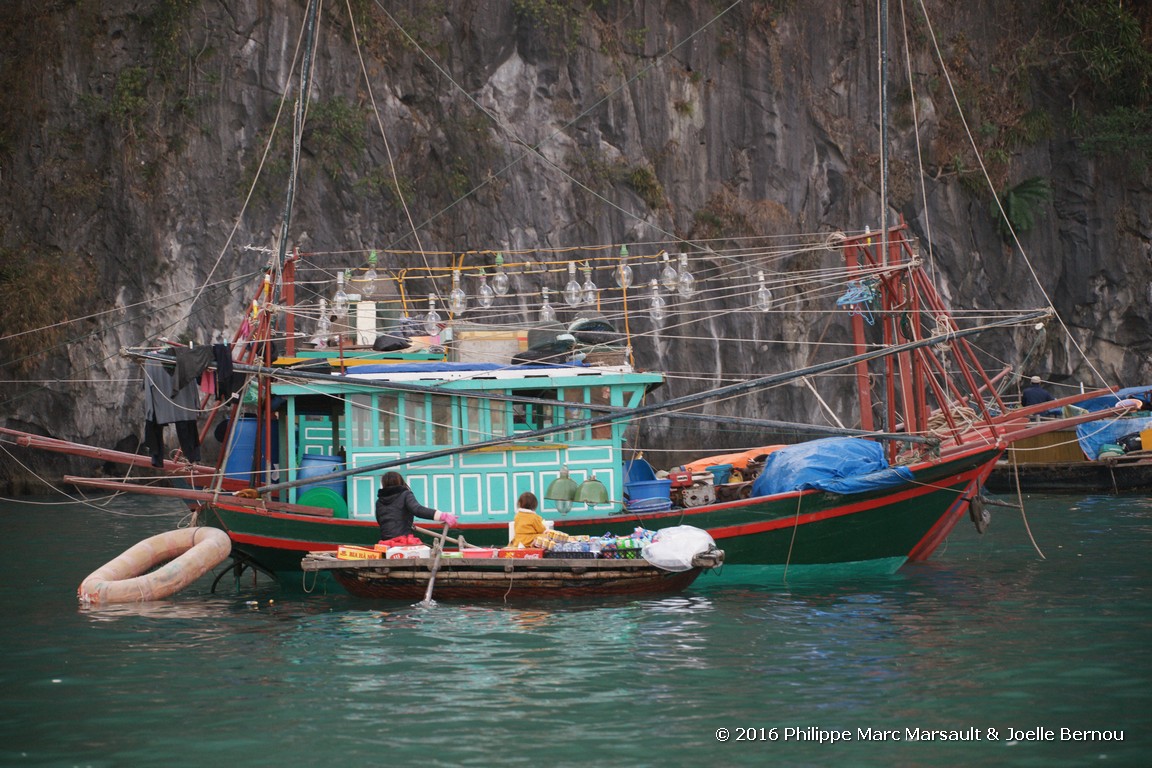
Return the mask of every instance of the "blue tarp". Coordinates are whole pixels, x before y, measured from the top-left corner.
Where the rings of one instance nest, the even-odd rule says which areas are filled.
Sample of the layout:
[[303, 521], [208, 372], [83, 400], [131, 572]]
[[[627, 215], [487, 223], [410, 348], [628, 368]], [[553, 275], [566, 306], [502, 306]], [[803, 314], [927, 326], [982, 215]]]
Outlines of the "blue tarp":
[[1077, 426], [1077, 437], [1080, 445], [1086, 456], [1092, 459], [1097, 459], [1102, 445], [1110, 443], [1115, 444], [1122, 437], [1133, 433], [1137, 433], [1152, 428], [1152, 417], [1137, 417], [1112, 420], [1106, 420], [1084, 423]]
[[[1097, 459], [1102, 446], [1110, 443], [1115, 444], [1122, 437], [1152, 428], [1152, 417], [1138, 417], [1115, 420], [1083, 423], [1077, 426], [1077, 436], [1079, 444], [1087, 457], [1091, 459]], [[1148, 402], [1152, 396], [1152, 386], [1145, 385], [1120, 389], [1115, 393], [1080, 402], [1077, 406], [1091, 412], [1095, 412], [1115, 407], [1122, 400], [1135, 398]]]
[[1144, 386], [1124, 388], [1113, 394], [1103, 396], [1080, 402], [1077, 406], [1093, 412], [1115, 407], [1118, 402], [1125, 399], [1136, 398], [1148, 402], [1152, 392], [1152, 386], [1144, 385]]
[[762, 471], [753, 484], [752, 496], [761, 496], [800, 490], [815, 489], [842, 494], [859, 493], [898, 485], [912, 479], [913, 475], [907, 467], [889, 467], [881, 443], [855, 438], [827, 438], [785, 447], [769, 455]]

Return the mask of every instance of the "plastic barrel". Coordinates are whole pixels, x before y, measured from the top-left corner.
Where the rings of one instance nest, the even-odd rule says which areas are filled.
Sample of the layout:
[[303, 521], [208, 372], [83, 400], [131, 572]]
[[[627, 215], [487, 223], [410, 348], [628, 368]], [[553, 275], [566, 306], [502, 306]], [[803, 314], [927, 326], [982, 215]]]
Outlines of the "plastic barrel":
[[225, 476], [247, 481], [252, 478], [253, 463], [258, 432], [258, 419], [253, 416], [242, 416], [234, 426], [231, 438], [231, 449], [225, 465]]
[[[343, 459], [337, 456], [314, 454], [305, 454], [300, 464], [297, 475], [297, 479], [306, 479], [342, 470], [344, 466]], [[339, 494], [342, 498], [346, 498], [346, 479], [342, 477], [305, 485], [299, 487], [299, 492], [303, 493], [312, 488], [329, 488]]]

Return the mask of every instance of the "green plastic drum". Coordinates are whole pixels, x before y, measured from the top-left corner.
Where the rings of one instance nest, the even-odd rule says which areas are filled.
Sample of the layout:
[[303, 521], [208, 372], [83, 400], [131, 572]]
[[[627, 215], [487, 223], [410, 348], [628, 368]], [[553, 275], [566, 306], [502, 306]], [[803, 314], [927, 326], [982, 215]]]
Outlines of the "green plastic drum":
[[347, 501], [338, 493], [330, 488], [324, 487], [313, 487], [298, 496], [296, 503], [300, 505], [327, 508], [332, 510], [334, 518], [348, 519]]

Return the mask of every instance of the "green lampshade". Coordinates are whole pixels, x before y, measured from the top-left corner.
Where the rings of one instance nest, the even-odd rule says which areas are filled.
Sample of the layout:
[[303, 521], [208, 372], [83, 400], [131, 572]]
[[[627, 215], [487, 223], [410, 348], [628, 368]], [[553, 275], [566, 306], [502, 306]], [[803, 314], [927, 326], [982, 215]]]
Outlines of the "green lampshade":
[[567, 469], [563, 469], [559, 477], [552, 481], [549, 485], [544, 495], [545, 499], [557, 501], [571, 501], [575, 499], [578, 491], [578, 484], [568, 476]]
[[576, 501], [591, 504], [603, 504], [609, 502], [609, 496], [608, 491], [604, 484], [597, 479], [593, 474], [578, 487], [576, 495]]

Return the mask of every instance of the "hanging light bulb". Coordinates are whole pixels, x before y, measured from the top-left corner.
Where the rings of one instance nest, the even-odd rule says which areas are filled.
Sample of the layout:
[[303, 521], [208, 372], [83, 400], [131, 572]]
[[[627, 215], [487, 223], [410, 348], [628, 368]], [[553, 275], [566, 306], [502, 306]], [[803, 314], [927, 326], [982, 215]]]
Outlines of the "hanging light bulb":
[[330, 319], [328, 314], [327, 301], [325, 298], [319, 298], [319, 316], [317, 322], [317, 334], [326, 334], [330, 328]]
[[696, 278], [688, 271], [688, 257], [686, 253], [679, 253], [678, 292], [684, 297], [691, 297], [697, 292]]
[[327, 301], [325, 298], [319, 298], [319, 315], [316, 325], [316, 334], [312, 341], [317, 347], [325, 347], [331, 331], [331, 326], [328, 314]]
[[368, 268], [363, 275], [364, 287], [363, 292], [365, 297], [370, 297], [376, 295], [378, 274], [376, 267], [378, 259], [377, 253], [374, 249], [370, 251], [368, 259]]
[[651, 296], [649, 314], [652, 320], [657, 322], [662, 321], [667, 315], [666, 302], [660, 294], [660, 287], [657, 279], [652, 279], [650, 283], [651, 291]]
[[566, 303], [570, 306], [575, 307], [581, 304], [583, 300], [583, 292], [581, 286], [576, 277], [576, 266], [575, 262], [569, 262], [568, 267], [569, 279], [563, 291], [563, 296]]
[[766, 286], [763, 271], [758, 271], [757, 276], [758, 284], [758, 288], [756, 292], [755, 303], [757, 309], [762, 312], [768, 312], [772, 304], [772, 294], [770, 289]]
[[597, 296], [598, 289], [591, 276], [591, 267], [586, 263], [582, 270], [585, 278], [582, 289], [583, 304], [595, 305]]
[[504, 260], [501, 253], [497, 253], [495, 259], [496, 271], [493, 280], [493, 289], [496, 294], [502, 296], [507, 295], [509, 288], [509, 279], [504, 270]]
[[664, 266], [661, 272], [660, 281], [664, 288], [670, 291], [677, 291], [679, 280], [679, 274], [676, 269], [669, 260], [669, 254], [665, 251], [661, 251]]
[[489, 308], [493, 305], [495, 298], [495, 292], [492, 287], [488, 284], [486, 274], [482, 267], [479, 274], [480, 282], [480, 286], [478, 290], [477, 299], [479, 305], [484, 308]]
[[349, 299], [345, 289], [345, 275], [342, 270], [336, 274], [337, 286], [333, 301], [333, 309], [334, 313], [339, 320], [347, 317]]
[[626, 245], [622, 245], [620, 249], [620, 262], [617, 268], [615, 278], [618, 285], [622, 288], [626, 289], [632, 285], [633, 279], [633, 273], [631, 268], [628, 263], [628, 259], [629, 253]]
[[461, 315], [467, 310], [467, 297], [464, 291], [460, 286], [460, 275], [459, 270], [454, 270], [453, 273], [452, 289], [449, 295], [449, 309], [455, 315]]
[[424, 324], [425, 330], [429, 336], [436, 336], [440, 331], [441, 317], [436, 309], [436, 299], [433, 294], [429, 294], [428, 297], [429, 310], [424, 318]]
[[556, 321], [556, 316], [555, 309], [549, 304], [549, 289], [545, 287], [542, 290], [543, 302], [540, 311], [540, 321], [544, 323], [551, 323]]

